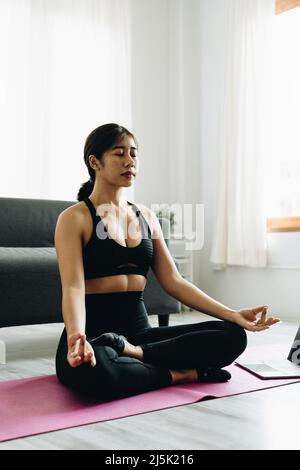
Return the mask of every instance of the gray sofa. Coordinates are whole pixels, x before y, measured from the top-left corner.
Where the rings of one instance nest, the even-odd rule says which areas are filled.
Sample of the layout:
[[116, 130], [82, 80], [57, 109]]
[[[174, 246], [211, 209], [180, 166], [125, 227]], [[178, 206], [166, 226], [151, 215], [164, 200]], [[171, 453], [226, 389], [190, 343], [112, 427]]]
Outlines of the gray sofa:
[[[56, 223], [59, 213], [77, 202], [73, 201], [49, 200], [21, 198], [0, 198], [0, 327], [62, 322], [61, 299], [61, 285], [54, 241], [54, 234]], [[178, 313], [181, 309], [180, 302], [167, 294], [161, 287], [150, 268], [144, 294], [144, 300], [149, 315], [154, 314], [158, 315], [160, 327], [168, 325], [169, 314]]]

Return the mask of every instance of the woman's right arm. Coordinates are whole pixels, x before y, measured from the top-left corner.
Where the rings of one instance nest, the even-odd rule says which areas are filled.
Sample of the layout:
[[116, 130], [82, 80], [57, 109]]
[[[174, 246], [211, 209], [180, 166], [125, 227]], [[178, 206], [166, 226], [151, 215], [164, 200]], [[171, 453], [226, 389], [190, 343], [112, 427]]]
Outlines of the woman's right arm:
[[62, 312], [68, 338], [73, 335], [78, 334], [85, 334], [86, 319], [85, 302], [85, 291], [84, 272], [82, 254], [82, 233], [83, 221], [80, 214], [67, 209], [58, 216], [54, 237], [55, 245], [58, 261], [62, 290]]

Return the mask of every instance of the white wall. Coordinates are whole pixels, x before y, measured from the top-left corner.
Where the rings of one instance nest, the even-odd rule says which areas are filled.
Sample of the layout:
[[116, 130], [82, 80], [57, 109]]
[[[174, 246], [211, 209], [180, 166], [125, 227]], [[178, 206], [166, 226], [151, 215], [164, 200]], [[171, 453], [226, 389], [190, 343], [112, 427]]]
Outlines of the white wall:
[[140, 170], [135, 183], [135, 203], [140, 202], [148, 206], [152, 203], [160, 203], [165, 201], [166, 193], [165, 177], [168, 173], [168, 90], [169, 80], [168, 57], [168, 0], [132, 0], [132, 87], [133, 101], [132, 105], [133, 121], [133, 130], [138, 140], [139, 144]]
[[[199, 194], [198, 180], [192, 177], [200, 172], [200, 142], [199, 107], [200, 103], [199, 86], [200, 77], [198, 37], [199, 29], [194, 22], [198, 20], [194, 14], [198, 1], [194, 0], [139, 0], [132, 0], [132, 82], [133, 104], [133, 127], [140, 144], [140, 171], [135, 184], [135, 200], [146, 204], [172, 202], [194, 202], [195, 193]], [[184, 184], [180, 184], [184, 172]]]
[[194, 252], [194, 283], [210, 295], [234, 309], [263, 304], [269, 305], [269, 311], [285, 319], [298, 320], [300, 299], [298, 287], [300, 272], [299, 234], [273, 234], [268, 237], [270, 263], [281, 266], [292, 265], [293, 269], [273, 268], [260, 269], [231, 267], [224, 271], [214, 271], [209, 261], [215, 216], [218, 186], [218, 157], [219, 111], [222, 93], [224, 60], [223, 45], [225, 1], [214, 0], [132, 0], [133, 12], [132, 40], [133, 62], [133, 127], [140, 142], [141, 154], [141, 170], [136, 183], [135, 200], [149, 205], [155, 202], [205, 203], [205, 242], [202, 250]]

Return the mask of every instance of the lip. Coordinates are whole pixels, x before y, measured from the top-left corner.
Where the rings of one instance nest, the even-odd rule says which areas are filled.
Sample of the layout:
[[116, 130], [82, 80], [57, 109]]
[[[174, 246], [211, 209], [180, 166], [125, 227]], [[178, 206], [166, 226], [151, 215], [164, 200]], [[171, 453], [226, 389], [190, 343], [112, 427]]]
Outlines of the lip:
[[134, 174], [130, 172], [126, 172], [126, 173], [121, 174], [121, 176], [126, 176], [127, 177], [134, 176]]

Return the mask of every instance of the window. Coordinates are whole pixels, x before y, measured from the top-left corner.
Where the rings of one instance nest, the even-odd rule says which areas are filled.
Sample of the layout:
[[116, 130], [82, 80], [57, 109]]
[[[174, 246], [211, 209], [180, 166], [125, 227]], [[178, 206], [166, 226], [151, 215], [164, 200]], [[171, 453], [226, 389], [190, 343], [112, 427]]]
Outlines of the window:
[[273, 123], [276, 140], [274, 145], [269, 177], [271, 182], [269, 188], [270, 199], [268, 203], [268, 213], [270, 217], [267, 224], [269, 231], [300, 231], [300, 135], [299, 131], [300, 115], [300, 65], [298, 60], [300, 39], [300, 7], [300, 0], [276, 0], [274, 63], [273, 97], [274, 103]]

